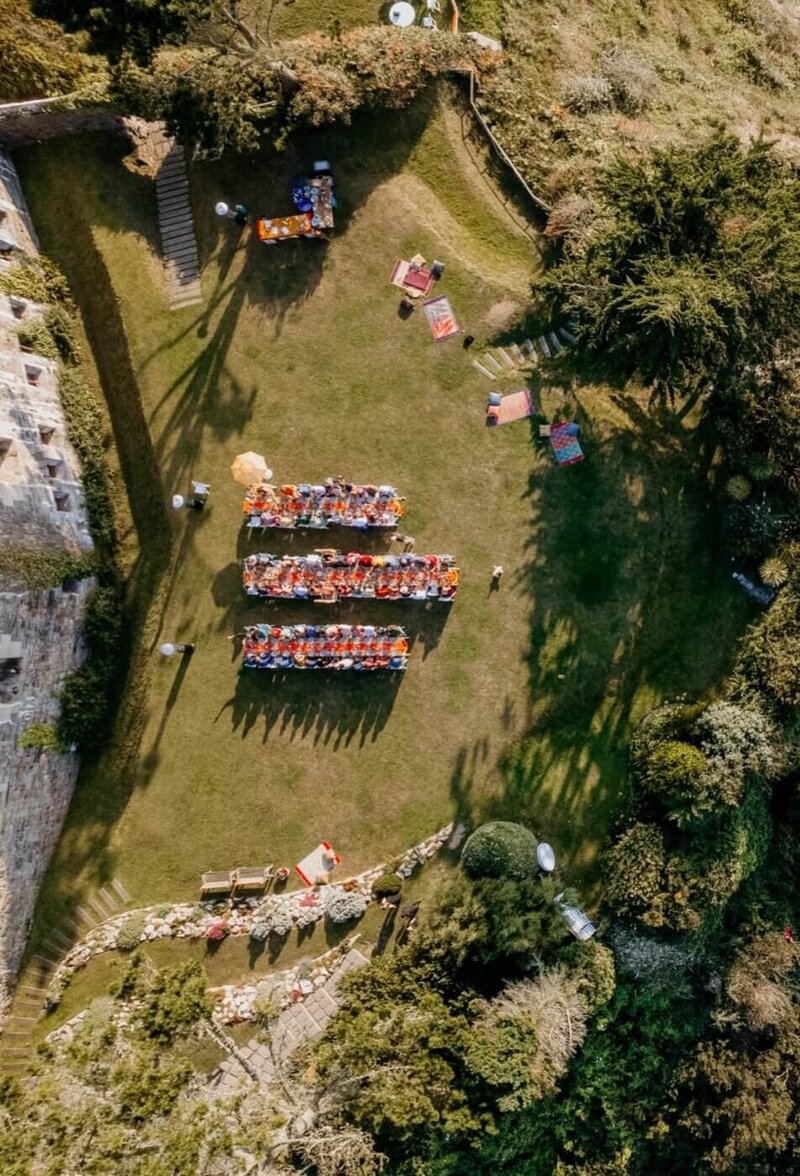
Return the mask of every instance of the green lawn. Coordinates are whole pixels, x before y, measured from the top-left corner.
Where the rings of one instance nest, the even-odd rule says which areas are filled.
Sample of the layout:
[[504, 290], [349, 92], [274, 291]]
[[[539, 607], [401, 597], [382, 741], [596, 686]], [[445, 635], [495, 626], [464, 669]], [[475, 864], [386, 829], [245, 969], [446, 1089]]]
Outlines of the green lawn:
[[[487, 385], [456, 340], [435, 346], [419, 311], [402, 323], [388, 275], [396, 257], [418, 251], [447, 263], [443, 283], [462, 325], [479, 338], [514, 337], [539, 265], [537, 250], [466, 151], [457, 114], [428, 104], [318, 135], [303, 145], [303, 157], [333, 159], [340, 201], [337, 236], [329, 246], [303, 241], [272, 249], [238, 237], [212, 213], [218, 198], [242, 200], [256, 213], [290, 211], [288, 179], [302, 157], [266, 155], [195, 167], [190, 184], [203, 261], [204, 306], [169, 314], [162, 285], [152, 183], [124, 166], [119, 142], [101, 137], [42, 144], [16, 157], [44, 249], [63, 265], [81, 307], [106, 397], [133, 520], [124, 548], [130, 575], [130, 672], [114, 742], [98, 763], [87, 762], [39, 904], [37, 931], [47, 927], [84, 893], [118, 875], [139, 903], [192, 897], [202, 870], [271, 861], [291, 865], [323, 836], [334, 841], [346, 874], [393, 855], [459, 813], [474, 822], [491, 813], [524, 818], [553, 843], [570, 877], [588, 887], [595, 880], [595, 858], [624, 785], [625, 742], [633, 724], [655, 703], [682, 688], [704, 693], [718, 688], [747, 607], [715, 560], [711, 500], [714, 454], [693, 417], [652, 410], [640, 394], [557, 383], [536, 390], [546, 414], [577, 411], [589, 460], [560, 471], [527, 423], [490, 430], [483, 425]], [[244, 448], [264, 452], [278, 479], [315, 479], [331, 473], [395, 483], [408, 497], [406, 527], [422, 551], [451, 551], [460, 558], [463, 586], [452, 609], [351, 605], [342, 610], [350, 619], [404, 619], [414, 643], [404, 678], [300, 675], [283, 682], [240, 670], [230, 635], [248, 620], [308, 617], [308, 607], [254, 605], [240, 591], [241, 494], [228, 475], [231, 458]], [[192, 475], [213, 484], [211, 505], [203, 515], [170, 512], [167, 503]], [[198, 650], [188, 666], [160, 660], [155, 647], [165, 639], [195, 640]], [[313, 539], [275, 537], [262, 545], [303, 551]], [[499, 592], [489, 592], [489, 574], [495, 561], [507, 569]]]

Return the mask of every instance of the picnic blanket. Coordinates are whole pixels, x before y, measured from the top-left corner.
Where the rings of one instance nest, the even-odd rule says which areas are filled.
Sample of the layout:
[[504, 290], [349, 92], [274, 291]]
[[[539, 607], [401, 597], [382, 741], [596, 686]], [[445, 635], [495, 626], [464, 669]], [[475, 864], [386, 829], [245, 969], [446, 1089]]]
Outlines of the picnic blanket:
[[295, 866], [295, 870], [306, 886], [312, 886], [316, 884], [319, 876], [330, 873], [330, 866], [331, 860], [334, 866], [341, 862], [340, 856], [333, 851], [331, 844], [323, 840], [318, 846]]
[[445, 295], [440, 295], [427, 300], [423, 304], [423, 310], [434, 340], [443, 341], [459, 333], [459, 328], [449, 301]]
[[417, 269], [413, 268], [410, 262], [398, 258], [389, 280], [395, 285], [413, 297], [425, 296], [429, 293], [434, 281], [434, 277], [432, 271], [424, 265]]
[[490, 405], [487, 411], [487, 424], [494, 425], [517, 421], [532, 416], [535, 410], [531, 392], [527, 389], [501, 397], [499, 405]]
[[579, 427], [575, 422], [561, 421], [551, 426], [550, 441], [557, 461], [560, 466], [570, 465], [584, 460], [585, 456], [577, 439], [577, 434]]

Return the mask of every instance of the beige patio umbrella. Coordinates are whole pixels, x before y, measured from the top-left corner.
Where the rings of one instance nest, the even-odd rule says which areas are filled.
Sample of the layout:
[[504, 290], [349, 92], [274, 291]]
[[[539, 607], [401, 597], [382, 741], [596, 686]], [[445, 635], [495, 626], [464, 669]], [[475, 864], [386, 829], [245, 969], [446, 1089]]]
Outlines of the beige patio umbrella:
[[239, 484], [248, 485], [261, 481], [268, 481], [273, 475], [267, 465], [264, 457], [254, 452], [250, 451], [237, 456], [230, 467], [234, 480]]

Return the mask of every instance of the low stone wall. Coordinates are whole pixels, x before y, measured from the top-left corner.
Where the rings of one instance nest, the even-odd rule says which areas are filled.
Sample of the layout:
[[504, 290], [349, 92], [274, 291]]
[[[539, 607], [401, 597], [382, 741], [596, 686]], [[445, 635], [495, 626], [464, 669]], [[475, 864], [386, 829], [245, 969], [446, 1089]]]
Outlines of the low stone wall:
[[67, 103], [66, 108], [35, 102], [8, 105], [0, 107], [0, 143], [10, 149], [52, 138], [91, 132], [126, 133], [126, 123], [124, 117], [112, 107], [70, 108]]
[[[131, 919], [141, 919], [143, 925], [138, 937], [141, 943], [163, 938], [215, 938], [214, 930], [231, 935], [250, 935], [256, 926], [263, 923], [268, 911], [270, 919], [285, 925], [284, 935], [294, 928], [306, 927], [324, 918], [334, 899], [349, 894], [361, 895], [365, 907], [373, 901], [372, 883], [389, 869], [386, 864], [381, 864], [343, 882], [250, 899], [241, 900], [234, 908], [228, 901], [162, 905], [124, 913], [100, 924], [69, 951], [53, 975], [48, 991], [47, 1004], [53, 1006], [58, 1003], [72, 976], [98, 954], [119, 949], [119, 936]], [[453, 823], [448, 824], [404, 854], [395, 872], [402, 879], [410, 877], [417, 867], [436, 855], [453, 834]], [[283, 916], [280, 920], [274, 918], [278, 912]]]

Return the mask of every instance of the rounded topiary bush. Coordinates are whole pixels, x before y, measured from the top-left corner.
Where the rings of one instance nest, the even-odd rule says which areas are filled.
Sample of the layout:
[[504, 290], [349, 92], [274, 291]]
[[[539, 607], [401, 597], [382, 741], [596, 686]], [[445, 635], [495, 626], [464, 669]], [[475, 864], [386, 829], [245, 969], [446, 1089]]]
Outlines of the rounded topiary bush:
[[372, 892], [375, 898], [379, 900], [385, 897], [399, 893], [402, 888], [402, 880], [395, 872], [386, 872], [378, 877], [372, 884]]
[[521, 880], [532, 877], [538, 870], [536, 857], [537, 841], [531, 832], [522, 825], [504, 821], [494, 821], [479, 827], [466, 841], [462, 856], [462, 866], [466, 874], [473, 879], [484, 878], [510, 878]]

